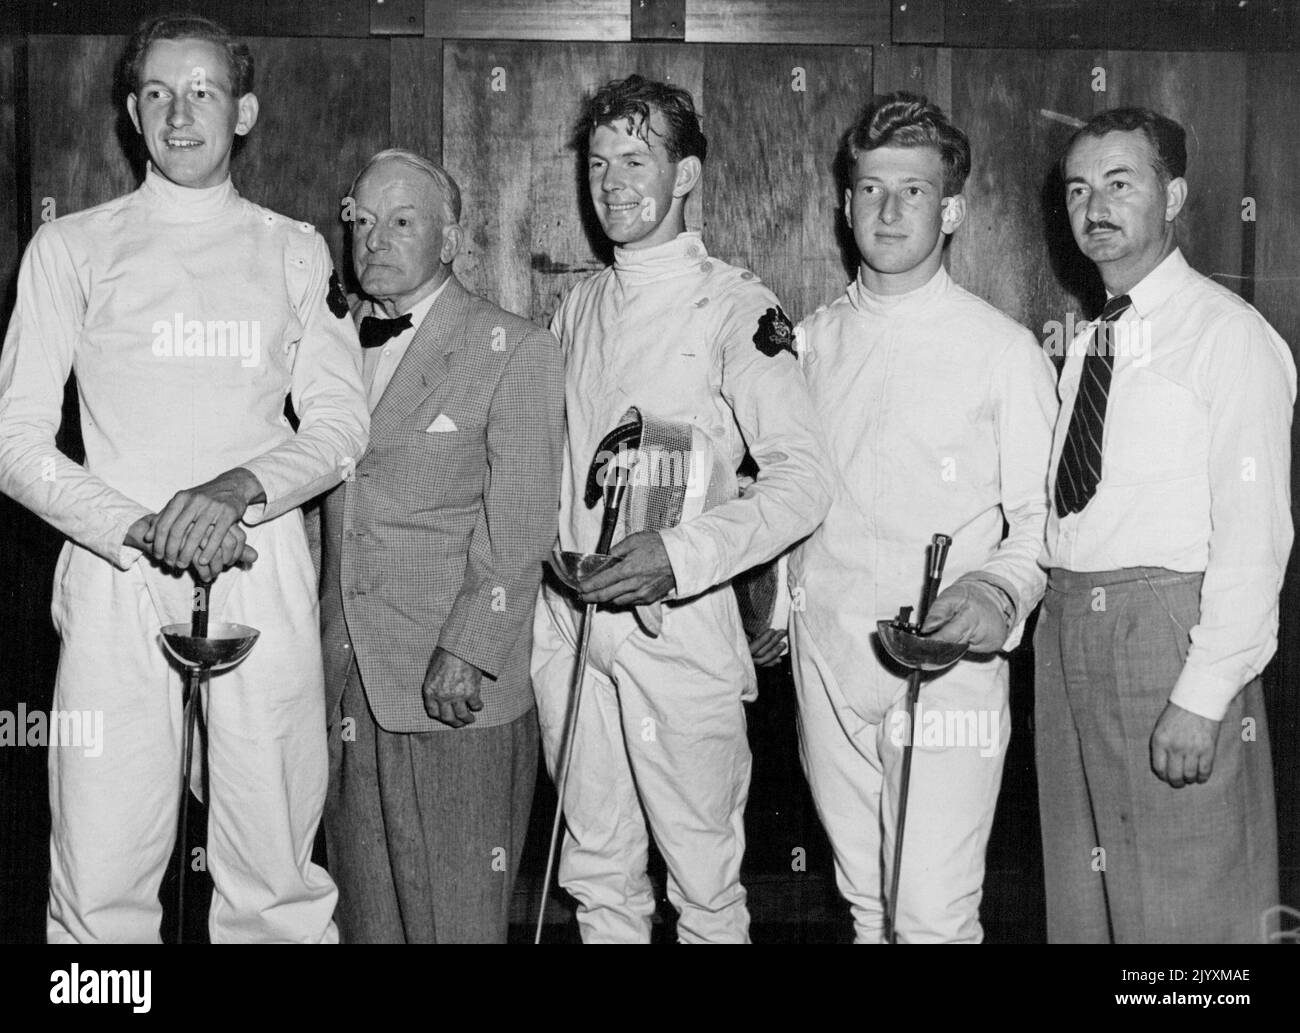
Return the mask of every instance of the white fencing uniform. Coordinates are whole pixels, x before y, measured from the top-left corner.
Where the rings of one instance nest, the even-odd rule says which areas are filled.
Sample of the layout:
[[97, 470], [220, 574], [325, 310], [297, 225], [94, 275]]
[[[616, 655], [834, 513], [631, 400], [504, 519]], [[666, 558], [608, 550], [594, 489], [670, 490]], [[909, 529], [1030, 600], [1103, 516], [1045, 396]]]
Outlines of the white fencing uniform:
[[[724, 492], [728, 501], [661, 533], [678, 585], [657, 638], [644, 633], [629, 610], [597, 611], [564, 810], [568, 829], [562, 849], [559, 881], [576, 897], [585, 941], [649, 941], [654, 901], [646, 869], [649, 827], [668, 866], [668, 897], [679, 911], [678, 936], [688, 942], [748, 940], [748, 915], [739, 875], [744, 846], [743, 815], [751, 769], [742, 700], [754, 697], [756, 681], [729, 578], [771, 558], [818, 525], [829, 501], [829, 475], [817, 422], [792, 354], [761, 352], [754, 340], [762, 315], [778, 301], [752, 274], [709, 257], [696, 233], [683, 233], [671, 242], [642, 250], [616, 249], [614, 266], [578, 284], [563, 300], [552, 324], [565, 352], [567, 429], [560, 511], [560, 542], [563, 550], [594, 551], [602, 510], [583, 506], [584, 481], [600, 440], [632, 406], [662, 419], [690, 422], [705, 433], [733, 479]], [[536, 614], [532, 670], [547, 761], [554, 776], [574, 667], [580, 613], [569, 598], [544, 587]], [[747, 445], [762, 470], [755, 488], [738, 498], [733, 476]]]
[[[873, 295], [856, 280], [843, 297], [809, 317], [801, 327], [805, 376], [824, 425], [838, 484], [825, 524], [793, 552], [791, 646], [799, 703], [801, 755], [819, 813], [833, 844], [839, 887], [851, 904], [858, 941], [879, 943], [883, 930], [883, 888], [890, 883], [902, 745], [906, 742], [906, 671], [882, 662], [874, 636], [876, 621], [918, 604], [925, 576], [925, 549], [936, 531], [953, 536], [943, 587], [965, 574], [992, 582], [1009, 593], [1021, 623], [1041, 596], [1045, 578], [1037, 563], [1045, 524], [1047, 463], [1056, 408], [1053, 367], [1028, 331], [954, 283], [942, 268], [923, 288], [898, 296]], [[964, 661], [921, 684], [897, 920], [901, 941], [977, 941], [984, 860], [1009, 732], [1007, 662], [1002, 656]], [[1006, 648], [1020, 639], [1017, 626]]]
[[[164, 657], [158, 627], [190, 620], [193, 579], [167, 573], [121, 542], [134, 520], [161, 509], [174, 493], [241, 465], [258, 477], [268, 501], [248, 509], [248, 541], [260, 554], [252, 569], [223, 572], [212, 591], [212, 619], [252, 624], [262, 635], [242, 665], [213, 675], [207, 702], [211, 781], [207, 863], [216, 888], [209, 923], [212, 941], [334, 941], [335, 887], [310, 858], [326, 785], [326, 746], [315, 578], [298, 505], [346, 475], [367, 441], [368, 415], [359, 375], [359, 346], [339, 290], [328, 305], [332, 265], [325, 241], [308, 224], [293, 222], [240, 198], [229, 181], [207, 190], [177, 187], [152, 170], [134, 193], [39, 228], [22, 262], [16, 304], [0, 363], [0, 488], [68, 536], [55, 575], [53, 618], [62, 640], [54, 707], [103, 713], [102, 754], [50, 742], [51, 875], [47, 930], [51, 942], [158, 942], [160, 934], [159, 888], [175, 837], [181, 740], [181, 675]], [[54, 446], [68, 371], [77, 372], [86, 466], [69, 461]], [[288, 394], [301, 423], [296, 434], [283, 414]]]

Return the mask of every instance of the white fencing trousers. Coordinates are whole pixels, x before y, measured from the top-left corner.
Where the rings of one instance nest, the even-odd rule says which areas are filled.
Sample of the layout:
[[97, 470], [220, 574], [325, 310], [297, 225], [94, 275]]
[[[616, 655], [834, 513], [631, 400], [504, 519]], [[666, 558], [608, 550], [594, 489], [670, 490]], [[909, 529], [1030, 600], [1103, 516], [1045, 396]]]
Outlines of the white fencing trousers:
[[[726, 651], [698, 641], [703, 623], [692, 608], [714, 604], [706, 598], [686, 607], [665, 607], [663, 631], [658, 639], [629, 628], [630, 614], [596, 611], [564, 808], [567, 829], [561, 850], [559, 881], [579, 902], [577, 917], [584, 942], [649, 942], [655, 903], [646, 869], [649, 843], [646, 822], [667, 865], [667, 896], [679, 913], [677, 935], [680, 942], [748, 942], [749, 916], [739, 874], [745, 843], [743, 819], [751, 768], [742, 698], [744, 676], [725, 660]], [[535, 615], [532, 672], [546, 761], [555, 780], [576, 658], [576, 614], [544, 590]]]
[[[916, 722], [897, 916], [899, 942], [979, 943], [983, 935], [979, 917], [987, 842], [992, 826], [1009, 732], [1008, 676], [1004, 659], [977, 664], [964, 661], [943, 676], [922, 681]], [[857, 943], [885, 943], [884, 902], [891, 882], [903, 748], [907, 739], [906, 686], [877, 724], [864, 720], [841, 691], [814, 644], [796, 621], [790, 641], [796, 674], [801, 759], [820, 818], [833, 846], [838, 887], [851, 906]]]
[[[165, 657], [158, 630], [165, 623], [190, 620], [191, 576], [167, 577], [142, 559], [123, 573], [82, 547], [65, 544], [55, 574], [53, 618], [63, 642], [54, 696], [55, 709], [102, 712], [102, 753], [59, 744], [50, 736], [51, 874], [47, 932], [49, 943], [159, 942], [162, 911], [157, 897], [177, 831], [182, 740], [181, 676]], [[315, 584], [299, 511], [247, 530], [259, 557], [251, 570], [223, 572], [213, 589], [212, 620], [244, 623], [260, 629], [261, 637], [241, 665], [213, 674], [205, 695], [210, 774], [207, 864], [215, 887], [208, 925], [212, 942], [338, 942], [332, 918], [337, 892], [328, 874], [309, 860], [325, 794], [327, 773], [323, 686]]]

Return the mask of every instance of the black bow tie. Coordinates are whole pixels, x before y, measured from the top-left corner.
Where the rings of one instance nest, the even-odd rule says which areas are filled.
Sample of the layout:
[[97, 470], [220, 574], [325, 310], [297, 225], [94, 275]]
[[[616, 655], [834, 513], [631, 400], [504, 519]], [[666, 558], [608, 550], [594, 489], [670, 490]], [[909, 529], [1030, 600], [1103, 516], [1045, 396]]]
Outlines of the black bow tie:
[[362, 319], [359, 334], [362, 348], [379, 347], [412, 325], [411, 313], [406, 313], [401, 316], [389, 319], [367, 316]]

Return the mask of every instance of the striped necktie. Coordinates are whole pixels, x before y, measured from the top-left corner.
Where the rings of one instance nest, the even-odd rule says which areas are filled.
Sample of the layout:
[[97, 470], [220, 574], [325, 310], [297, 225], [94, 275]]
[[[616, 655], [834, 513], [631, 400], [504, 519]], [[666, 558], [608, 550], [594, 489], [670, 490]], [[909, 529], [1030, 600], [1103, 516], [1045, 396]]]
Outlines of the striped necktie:
[[1077, 394], [1055, 480], [1055, 509], [1060, 517], [1083, 510], [1095, 493], [1101, 477], [1104, 422], [1113, 369], [1112, 322], [1131, 306], [1128, 294], [1110, 298], [1103, 309], [1093, 339], [1084, 359]]

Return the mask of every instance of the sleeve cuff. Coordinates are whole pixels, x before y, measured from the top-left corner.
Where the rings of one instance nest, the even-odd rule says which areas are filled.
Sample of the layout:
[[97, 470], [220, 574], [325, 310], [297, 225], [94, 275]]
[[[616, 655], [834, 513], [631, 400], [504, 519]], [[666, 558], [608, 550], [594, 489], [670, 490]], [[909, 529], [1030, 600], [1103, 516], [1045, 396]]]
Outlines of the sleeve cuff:
[[125, 571], [135, 564], [143, 553], [140, 549], [125, 545], [124, 540], [129, 529], [140, 517], [148, 515], [149, 511], [142, 506], [138, 514], [126, 516], [110, 530], [107, 548], [99, 554], [119, 569]]
[[666, 598], [671, 600], [692, 598], [711, 586], [711, 583], [704, 583], [704, 579], [699, 576], [698, 565], [691, 564], [691, 549], [679, 527], [664, 529], [658, 532], [668, 556], [675, 580], [675, 589]]
[[462, 649], [460, 645], [450, 646], [440, 640], [437, 647], [454, 656], [464, 663], [473, 667], [484, 677], [490, 680], [496, 680], [499, 674], [498, 666], [475, 654], [473, 650]]
[[257, 503], [251, 503], [247, 506], [242, 520], [246, 525], [253, 526], [266, 520], [268, 511], [272, 509], [279, 493], [279, 486], [276, 482], [273, 471], [266, 468], [260, 455], [238, 465], [253, 476], [261, 487], [264, 501]]
[[469, 647], [468, 637], [458, 634], [440, 635], [437, 646], [480, 671], [485, 677], [495, 680], [500, 674], [502, 662], [495, 649], [489, 650], [482, 650]]
[[1213, 721], [1221, 721], [1229, 706], [1242, 687], [1234, 681], [1221, 678], [1200, 667], [1185, 663], [1168, 701], [1188, 711]]
[[499, 676], [515, 643], [522, 632], [525, 621], [531, 621], [536, 592], [523, 590], [517, 584], [506, 587], [507, 595], [513, 598], [529, 600], [527, 607], [512, 607], [508, 610], [495, 610], [492, 587], [483, 584], [467, 583], [462, 586], [440, 630], [437, 645], [477, 668], [486, 676], [494, 679]]
[[124, 545], [119, 545], [116, 555], [111, 558], [111, 562], [121, 570], [124, 571], [129, 570], [131, 566], [135, 564], [143, 553], [138, 549]]
[[262, 522], [265, 518], [267, 503], [251, 503], [246, 508], [242, 521], [249, 526], [254, 526]]

